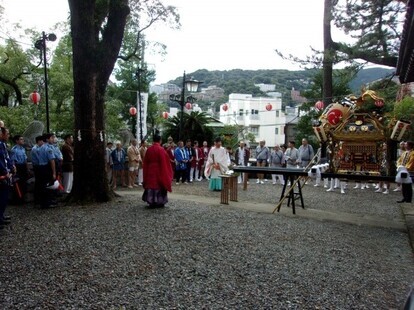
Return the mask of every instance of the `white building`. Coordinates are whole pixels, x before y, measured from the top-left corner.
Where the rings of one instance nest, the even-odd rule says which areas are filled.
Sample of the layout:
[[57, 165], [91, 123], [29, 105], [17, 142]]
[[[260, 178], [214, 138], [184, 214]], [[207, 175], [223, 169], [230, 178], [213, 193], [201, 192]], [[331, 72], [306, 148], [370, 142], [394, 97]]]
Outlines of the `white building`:
[[261, 83], [259, 84], [253, 84], [257, 87], [259, 87], [260, 91], [265, 92], [274, 92], [276, 88], [276, 85], [274, 84], [267, 84]]
[[257, 143], [260, 139], [266, 139], [266, 146], [273, 146], [276, 144], [281, 144], [285, 142], [284, 127], [286, 121], [286, 117], [282, 110], [282, 101], [280, 97], [276, 98], [268, 98], [262, 97], [254, 98], [249, 94], [229, 94], [229, 102], [221, 105], [220, 108], [220, 121], [227, 125], [236, 125], [245, 127], [244, 134], [251, 133], [255, 135]]

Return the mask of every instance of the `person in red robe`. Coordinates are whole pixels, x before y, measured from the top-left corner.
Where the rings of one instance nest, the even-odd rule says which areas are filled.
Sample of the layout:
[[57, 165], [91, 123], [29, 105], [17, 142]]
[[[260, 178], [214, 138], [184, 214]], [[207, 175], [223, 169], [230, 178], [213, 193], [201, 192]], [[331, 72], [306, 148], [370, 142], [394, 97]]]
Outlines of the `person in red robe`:
[[169, 157], [164, 148], [160, 145], [161, 137], [156, 133], [153, 138], [153, 144], [147, 150], [143, 163], [143, 183], [144, 191], [142, 199], [148, 203], [150, 207], [163, 207], [168, 201], [167, 192], [172, 192], [171, 181], [173, 177], [173, 173]]

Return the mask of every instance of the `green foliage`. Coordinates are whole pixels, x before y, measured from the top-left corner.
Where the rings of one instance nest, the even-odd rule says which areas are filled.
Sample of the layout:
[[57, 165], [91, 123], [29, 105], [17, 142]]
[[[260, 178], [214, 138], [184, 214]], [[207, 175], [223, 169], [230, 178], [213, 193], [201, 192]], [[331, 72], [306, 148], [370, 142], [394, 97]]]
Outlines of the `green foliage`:
[[[253, 84], [267, 83], [276, 85], [276, 91], [282, 93], [282, 101], [284, 105], [290, 105], [292, 102], [290, 95], [292, 87], [298, 90], [304, 90], [311, 79], [316, 70], [302, 70], [298, 71], [278, 70], [245, 70], [237, 69], [221, 71], [217, 70], [213, 71], [202, 69], [186, 75], [203, 82], [202, 86], [206, 87], [214, 85], [224, 89], [225, 96], [215, 101], [217, 108], [220, 104], [228, 101], [228, 95], [232, 93], [246, 93], [255, 96], [268, 96]], [[177, 77], [176, 79], [169, 82], [177, 85], [181, 87], [182, 81], [182, 77]], [[210, 102], [198, 101], [200, 107], [204, 108], [210, 106]]]
[[410, 96], [406, 96], [399, 102], [395, 104], [394, 113], [396, 118], [406, 120], [414, 120], [414, 98]]
[[[206, 113], [202, 112], [191, 112], [190, 114], [186, 113], [183, 113], [183, 132], [182, 136], [184, 141], [190, 139], [193, 141], [197, 140], [197, 141], [201, 142], [205, 140], [209, 142], [213, 141], [213, 132], [210, 128], [206, 126], [209, 122], [210, 118]], [[170, 136], [173, 137], [174, 141], [179, 141], [180, 120], [181, 112], [180, 112], [175, 116], [170, 118], [164, 123], [163, 140], [166, 141], [166, 138]]]
[[165, 121], [162, 117], [162, 113], [167, 110], [167, 106], [163, 104], [158, 104], [157, 101], [157, 97], [155, 93], [151, 93], [149, 96], [148, 102], [147, 115], [147, 125], [149, 133], [153, 135], [155, 131], [155, 130], [159, 130], [162, 125]]
[[220, 131], [220, 136], [222, 137], [223, 141], [222, 143], [223, 147], [230, 147], [233, 149], [238, 145], [239, 141], [239, 127], [236, 125], [225, 125]]
[[[13, 108], [4, 107], [0, 107], [0, 115], [1, 115], [0, 119], [5, 122], [5, 126], [9, 129], [11, 136], [18, 134], [22, 134], [30, 123], [36, 118], [36, 113], [39, 117], [43, 115], [39, 112], [42, 107], [40, 106], [36, 106], [32, 104], [25, 104], [23, 105], [17, 106]], [[44, 118], [39, 118], [37, 119], [41, 120]]]
[[[315, 148], [317, 145], [317, 141], [313, 131], [312, 122], [320, 116], [321, 112], [314, 110], [315, 98], [322, 98], [323, 76], [323, 72], [321, 70], [315, 74], [311, 88], [302, 94], [307, 98], [309, 98], [309, 102], [302, 104], [300, 108], [301, 114], [302, 114], [297, 125], [295, 142], [300, 146], [302, 138], [306, 138]], [[333, 91], [334, 101], [340, 100], [352, 92], [348, 85], [351, 79], [355, 76], [355, 72], [353, 67], [345, 69], [333, 71]]]
[[343, 31], [353, 39], [353, 44], [347, 44], [343, 43], [337, 44], [336, 49], [344, 58], [349, 60], [360, 59], [373, 63], [395, 67], [399, 49], [400, 35], [405, 6], [401, 1], [385, 0], [373, 0], [369, 1], [355, 0], [346, 0], [344, 5], [336, 5], [334, 11], [334, 21], [336, 26]]
[[[410, 96], [406, 96], [399, 102], [395, 104], [394, 111], [394, 115], [396, 119], [401, 120], [410, 121], [413, 127], [414, 123], [414, 98]], [[414, 132], [413, 130], [409, 130], [408, 136], [408, 140], [414, 141]]]
[[[399, 90], [400, 86], [396, 83], [388, 79], [383, 79], [385, 80], [381, 80], [374, 83], [369, 86], [370, 89], [375, 91], [379, 97], [383, 98], [385, 104], [381, 111], [384, 113], [388, 113], [393, 111], [394, 109], [395, 103], [395, 99]], [[374, 104], [370, 106], [374, 109], [375, 108], [375, 104]]]
[[5, 45], [0, 47], [0, 105], [7, 106], [11, 100], [12, 101], [12, 105], [21, 104], [23, 103], [22, 92], [22, 87], [27, 84], [25, 80], [26, 75], [30, 72], [30, 58], [14, 40], [8, 39]]
[[[322, 73], [317, 69], [295, 71], [281, 70], [246, 70], [210, 71], [203, 69], [187, 74], [195, 79], [203, 82], [202, 87], [206, 87], [215, 85], [224, 89], [225, 94], [222, 98], [215, 100], [215, 105], [218, 110], [219, 105], [228, 101], [228, 95], [231, 93], [247, 93], [256, 96], [266, 96], [254, 84], [264, 83], [277, 85], [275, 91], [281, 93], [283, 106], [291, 106], [296, 105], [291, 98], [291, 92], [292, 88], [301, 91], [302, 95], [305, 94], [307, 98], [311, 98], [315, 101], [322, 97]], [[336, 94], [343, 96], [353, 93], [358, 92], [362, 86], [387, 75], [390, 71], [389, 69], [377, 68], [364, 69], [357, 72], [355, 68], [351, 68], [347, 70], [334, 70], [336, 89]], [[210, 106], [211, 102], [199, 100], [197, 102], [201, 108], [205, 109]], [[170, 82], [182, 87], [182, 77], [178, 77]], [[349, 84], [355, 79], [357, 80], [353, 84], [355, 88], [350, 91]], [[367, 71], [370, 74], [363, 74]]]
[[119, 129], [130, 128], [132, 127], [128, 127], [125, 119], [121, 112], [124, 107], [124, 103], [120, 100], [113, 99], [109, 99], [105, 101], [105, 125], [106, 135], [108, 139], [112, 141], [116, 139], [119, 140]]

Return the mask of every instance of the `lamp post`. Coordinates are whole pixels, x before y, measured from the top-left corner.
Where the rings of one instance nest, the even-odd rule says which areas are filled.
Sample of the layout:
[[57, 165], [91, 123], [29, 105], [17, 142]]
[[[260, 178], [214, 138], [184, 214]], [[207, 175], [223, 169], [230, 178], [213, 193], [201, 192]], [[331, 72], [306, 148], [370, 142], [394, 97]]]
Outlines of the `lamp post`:
[[41, 57], [42, 60], [44, 65], [44, 76], [45, 94], [46, 116], [46, 126], [48, 134], [50, 132], [49, 111], [48, 90], [48, 80], [47, 69], [46, 48], [46, 41], [54, 41], [57, 39], [56, 35], [52, 33], [48, 34], [46, 34], [43, 30], [42, 34], [42, 38], [36, 41], [35, 43], [35, 47], [40, 50], [42, 54]]
[[202, 82], [195, 80], [192, 79], [186, 80], [186, 75], [184, 71], [183, 76], [181, 94], [171, 94], [169, 98], [172, 101], [178, 102], [181, 108], [180, 121], [179, 136], [179, 140], [182, 140], [183, 126], [183, 119], [184, 107], [187, 101], [192, 103], [196, 101], [196, 98], [192, 96], [191, 95], [186, 98], [185, 97], [185, 90], [187, 89], [188, 92], [196, 92], [198, 89], [198, 87]]

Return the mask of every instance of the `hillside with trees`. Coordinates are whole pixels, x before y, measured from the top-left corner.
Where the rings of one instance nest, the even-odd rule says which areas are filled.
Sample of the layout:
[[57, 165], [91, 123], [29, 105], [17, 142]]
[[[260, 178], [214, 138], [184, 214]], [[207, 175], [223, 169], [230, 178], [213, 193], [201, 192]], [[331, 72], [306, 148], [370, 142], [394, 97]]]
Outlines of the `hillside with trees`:
[[[299, 91], [304, 92], [310, 89], [313, 79], [319, 70], [317, 69], [311, 69], [294, 71], [273, 69], [271, 70], [244, 70], [240, 69], [211, 71], [203, 69], [187, 74], [187, 76], [203, 82], [202, 87], [206, 87], [214, 85], [224, 89], [225, 96], [214, 103], [218, 105], [227, 101], [230, 93], [247, 93], [256, 96], [267, 96], [254, 84], [276, 84], [275, 92], [281, 92], [283, 105], [294, 105], [290, 96], [292, 88]], [[359, 93], [362, 86], [366, 84], [382, 78], [389, 77], [392, 73], [392, 69], [379, 68], [373, 68], [363, 69], [358, 72], [349, 84], [349, 86], [354, 93]], [[182, 76], [168, 82], [181, 87], [182, 83]], [[202, 106], [211, 103], [199, 101], [198, 103]]]

